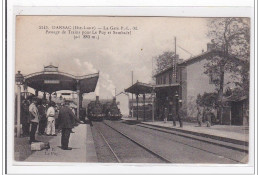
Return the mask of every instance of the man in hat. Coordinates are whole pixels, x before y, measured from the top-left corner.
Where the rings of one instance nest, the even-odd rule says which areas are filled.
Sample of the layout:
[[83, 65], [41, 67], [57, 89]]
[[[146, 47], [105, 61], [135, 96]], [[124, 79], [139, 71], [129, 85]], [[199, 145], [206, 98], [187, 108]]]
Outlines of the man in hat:
[[21, 110], [21, 119], [23, 134], [23, 136], [29, 136], [30, 132], [30, 119], [29, 108], [30, 102], [28, 100], [24, 100], [22, 103]]
[[59, 128], [62, 129], [61, 145], [61, 149], [66, 150], [70, 150], [73, 148], [68, 147], [71, 130], [73, 127], [73, 122], [74, 118], [77, 122], [81, 123], [85, 123], [83, 122], [81, 122], [73, 113], [69, 106], [69, 102], [67, 101], [65, 101], [65, 105], [60, 109], [58, 117]]
[[39, 115], [37, 107], [36, 108], [37, 103], [37, 99], [35, 96], [33, 99], [32, 97], [32, 102], [29, 107], [30, 119], [31, 124], [30, 137], [29, 143], [31, 144], [33, 142], [39, 142], [35, 139], [35, 135], [39, 121]]

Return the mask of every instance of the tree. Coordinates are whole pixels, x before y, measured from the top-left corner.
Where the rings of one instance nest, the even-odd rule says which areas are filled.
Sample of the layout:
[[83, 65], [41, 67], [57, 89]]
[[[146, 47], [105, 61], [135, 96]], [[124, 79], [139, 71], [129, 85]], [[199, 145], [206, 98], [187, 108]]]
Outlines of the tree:
[[156, 60], [156, 65], [155, 72], [156, 74], [170, 67], [170, 65], [171, 67], [173, 63], [173, 59], [175, 56], [174, 52], [167, 51], [155, 58]]
[[205, 92], [205, 93], [201, 95], [202, 94], [198, 94], [197, 97], [196, 101], [197, 105], [199, 105], [201, 107], [207, 107], [214, 108], [216, 103], [216, 101], [217, 93], [209, 93]]
[[250, 47], [250, 22], [249, 18], [211, 18], [208, 23], [208, 36], [211, 40], [215, 50], [217, 50], [219, 54], [214, 55], [208, 59], [208, 61], [205, 65], [206, 71], [204, 72], [210, 76], [214, 75], [216, 77], [213, 82], [215, 84], [218, 95], [217, 100], [218, 104], [218, 117], [221, 121], [222, 117], [223, 101], [224, 82], [225, 72], [232, 72], [242, 77], [242, 82], [238, 81], [236, 82], [239, 86], [239, 82], [243, 91], [249, 91], [249, 85], [248, 87], [249, 79], [249, 69]]
[[216, 105], [217, 101], [216, 102], [217, 96], [219, 94], [215, 93], [209, 93], [205, 92], [205, 93], [201, 95], [199, 93], [196, 100], [196, 101], [198, 113], [204, 117], [202, 118], [206, 117], [203, 115], [205, 114], [204, 112], [208, 109], [210, 109], [211, 113], [211, 119], [213, 123], [217, 123], [220, 122], [216, 119], [215, 114]]

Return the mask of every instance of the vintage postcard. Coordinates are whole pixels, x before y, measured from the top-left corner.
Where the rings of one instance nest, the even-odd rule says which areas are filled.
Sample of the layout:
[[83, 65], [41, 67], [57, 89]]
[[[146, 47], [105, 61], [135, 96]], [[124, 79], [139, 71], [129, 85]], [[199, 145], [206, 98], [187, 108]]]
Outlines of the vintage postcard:
[[249, 115], [249, 76], [251, 55], [250, 54], [250, 33], [251, 19], [243, 17], [206, 17], [202, 18], [180, 17], [108, 17], [74, 16], [29, 16], [17, 15], [15, 20], [15, 82], [14, 151], [13, 160], [18, 163], [23, 162], [32, 163], [54, 162], [105, 163], [200, 164], [248, 164], [249, 156], [249, 129], [252, 125]]

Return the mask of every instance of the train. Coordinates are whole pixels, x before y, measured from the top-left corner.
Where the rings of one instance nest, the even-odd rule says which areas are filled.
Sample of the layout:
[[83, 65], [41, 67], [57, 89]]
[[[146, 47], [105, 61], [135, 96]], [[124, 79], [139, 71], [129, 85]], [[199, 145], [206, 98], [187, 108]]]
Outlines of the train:
[[119, 108], [118, 108], [115, 97], [112, 102], [108, 102], [103, 105], [103, 113], [105, 114], [105, 118], [109, 120], [120, 120], [122, 117], [122, 115]]
[[96, 100], [97, 101], [92, 101], [88, 104], [87, 109], [87, 117], [89, 120], [96, 121], [101, 121], [105, 119], [112, 120], [118, 120], [122, 118], [122, 115], [119, 108], [118, 107], [116, 103], [116, 101], [114, 98], [113, 100], [109, 102], [105, 102], [101, 103], [99, 100], [99, 98], [97, 95]]
[[102, 121], [104, 118], [103, 107], [99, 100], [98, 95], [96, 98], [96, 101], [92, 101], [88, 104], [87, 109], [87, 117], [89, 120], [93, 120]]

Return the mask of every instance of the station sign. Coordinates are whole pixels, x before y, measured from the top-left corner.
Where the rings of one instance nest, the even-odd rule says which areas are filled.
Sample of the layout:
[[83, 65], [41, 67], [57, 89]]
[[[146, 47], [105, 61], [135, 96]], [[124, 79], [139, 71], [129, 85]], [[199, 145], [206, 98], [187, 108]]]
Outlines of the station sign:
[[56, 71], [57, 73], [58, 69], [57, 67], [49, 66], [48, 66], [44, 68], [44, 71], [49, 72], [55, 72]]
[[60, 80], [44, 80], [44, 84], [59, 84], [60, 82]]
[[71, 93], [61, 93], [61, 95], [71, 95]]

